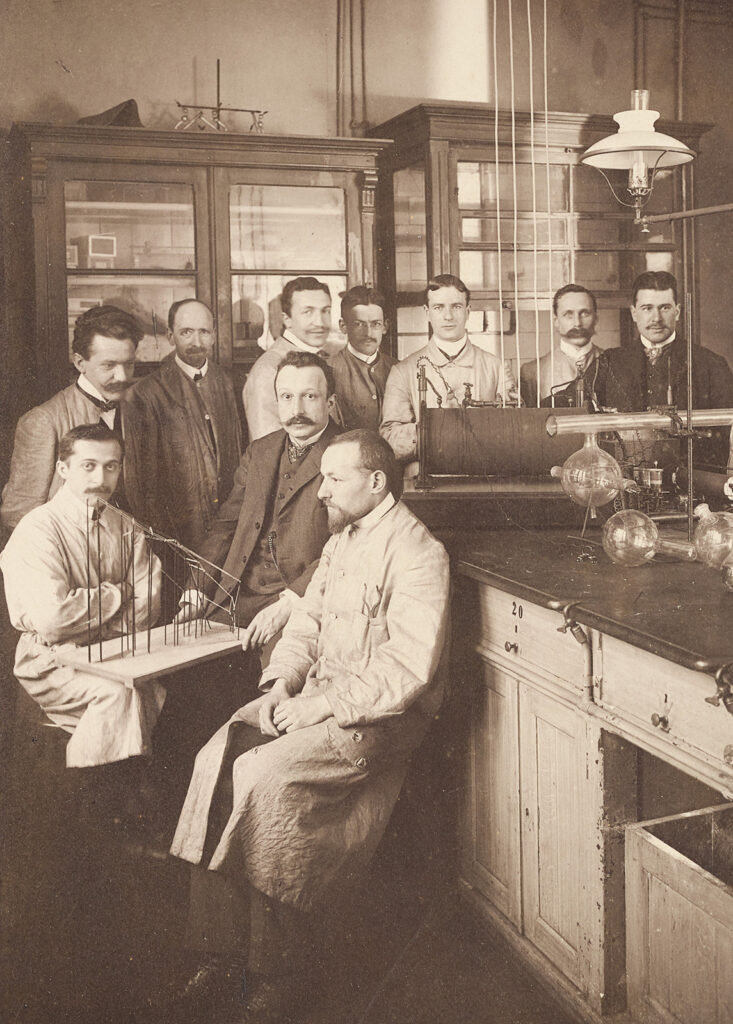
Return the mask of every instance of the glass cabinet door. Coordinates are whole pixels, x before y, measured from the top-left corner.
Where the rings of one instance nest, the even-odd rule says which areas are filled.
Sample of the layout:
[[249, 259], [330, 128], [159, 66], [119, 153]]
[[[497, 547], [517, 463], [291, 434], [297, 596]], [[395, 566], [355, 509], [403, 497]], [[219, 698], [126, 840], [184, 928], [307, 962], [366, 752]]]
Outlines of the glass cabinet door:
[[146, 332], [136, 351], [138, 362], [158, 362], [172, 350], [166, 338], [168, 308], [173, 302], [196, 294], [195, 207], [193, 185], [181, 184], [68, 180], [64, 184], [68, 327], [70, 345], [76, 318], [90, 307], [103, 304], [116, 305], [135, 315]]
[[170, 305], [177, 300], [197, 296], [207, 303], [211, 302], [211, 277], [205, 171], [172, 167], [136, 167], [130, 164], [98, 165], [67, 163], [56, 165], [49, 177], [49, 215], [52, 221], [52, 238], [59, 238], [60, 258], [49, 261], [50, 339], [55, 347], [63, 337], [70, 360], [74, 325], [78, 316], [91, 307], [108, 303], [135, 315], [145, 333], [135, 355], [139, 364], [157, 363], [172, 350], [167, 340], [167, 318]]
[[229, 320], [233, 362], [249, 366], [284, 330], [279, 294], [287, 281], [300, 276], [313, 276], [329, 286], [332, 300], [331, 341], [342, 341], [338, 327], [341, 293], [352, 283], [361, 283], [361, 257], [358, 194], [353, 179], [339, 173], [269, 172], [220, 170], [217, 186], [217, 235], [221, 242], [218, 251], [219, 267], [228, 269], [230, 302], [220, 310], [220, 318]]
[[[599, 320], [595, 341], [605, 348], [620, 344], [628, 332], [629, 287], [637, 274], [648, 269], [675, 270], [676, 246], [672, 227], [654, 225], [652, 235], [641, 235], [631, 213], [616, 202], [599, 172], [576, 162], [575, 154], [554, 153], [549, 167], [545, 162], [498, 162], [484, 151], [454, 150], [455, 200], [451, 209], [451, 264], [472, 292], [472, 340], [496, 353], [519, 363], [547, 354], [552, 342], [552, 296], [557, 289], [571, 281], [588, 287], [598, 299]], [[669, 173], [658, 176], [649, 210], [673, 208], [674, 176]], [[624, 181], [617, 182], [623, 197]]]

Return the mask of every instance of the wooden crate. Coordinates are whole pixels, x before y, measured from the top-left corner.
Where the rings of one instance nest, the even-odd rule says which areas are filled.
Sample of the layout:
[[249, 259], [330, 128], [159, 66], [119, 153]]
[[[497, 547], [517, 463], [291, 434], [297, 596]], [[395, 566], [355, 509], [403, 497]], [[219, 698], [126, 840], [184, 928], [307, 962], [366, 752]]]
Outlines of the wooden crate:
[[629, 1010], [635, 1020], [657, 1024], [731, 1024], [733, 1016], [733, 802], [719, 806], [631, 825], [626, 830], [627, 975]]

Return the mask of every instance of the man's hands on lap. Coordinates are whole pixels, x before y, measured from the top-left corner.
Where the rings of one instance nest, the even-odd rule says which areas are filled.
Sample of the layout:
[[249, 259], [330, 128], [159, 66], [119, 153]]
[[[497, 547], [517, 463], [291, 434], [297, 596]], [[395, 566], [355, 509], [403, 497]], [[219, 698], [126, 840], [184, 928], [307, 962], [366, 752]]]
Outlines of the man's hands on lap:
[[273, 716], [273, 722], [279, 733], [286, 732], [286, 733], [317, 724], [331, 717], [332, 713], [330, 706], [325, 696], [317, 694], [312, 696], [297, 695], [279, 702]]

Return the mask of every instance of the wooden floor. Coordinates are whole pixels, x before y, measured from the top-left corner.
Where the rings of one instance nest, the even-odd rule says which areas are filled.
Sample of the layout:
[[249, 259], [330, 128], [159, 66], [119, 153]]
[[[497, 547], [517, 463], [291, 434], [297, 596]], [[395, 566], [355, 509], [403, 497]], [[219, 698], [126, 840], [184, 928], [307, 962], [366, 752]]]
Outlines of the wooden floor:
[[[12, 829], [3, 847], [0, 1021], [13, 1024], [179, 1024], [168, 1008], [171, 997], [192, 971], [193, 962], [182, 946], [187, 896], [187, 867], [176, 860], [136, 845], [133, 834], [96, 829], [78, 823], [72, 807], [77, 795], [62, 790], [53, 808], [25, 800], [6, 817]], [[424, 829], [399, 808], [376, 861], [365, 896], [340, 923], [333, 939], [322, 991], [299, 1020], [305, 1024], [571, 1024], [498, 936], [487, 933], [457, 901], [445, 856], [433, 857], [429, 825]], [[227, 1024], [236, 1020], [235, 1006], [210, 1023]]]

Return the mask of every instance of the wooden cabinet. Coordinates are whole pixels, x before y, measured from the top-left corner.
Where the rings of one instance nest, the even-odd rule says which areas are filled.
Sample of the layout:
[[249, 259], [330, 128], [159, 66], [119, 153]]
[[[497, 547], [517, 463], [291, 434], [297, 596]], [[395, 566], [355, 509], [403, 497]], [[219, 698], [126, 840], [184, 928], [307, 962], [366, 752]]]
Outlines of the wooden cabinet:
[[507, 922], [578, 991], [578, 997], [601, 1008], [607, 969], [601, 937], [605, 919], [603, 882], [587, 855], [587, 843], [604, 844], [603, 788], [597, 782], [601, 768], [600, 729], [584, 715], [590, 673], [590, 647], [557, 630], [564, 625], [562, 615], [492, 587], [464, 582], [468, 606], [474, 607], [474, 653], [465, 769], [467, 781], [461, 832], [462, 880]]
[[519, 753], [518, 682], [516, 678], [482, 657], [476, 664], [468, 711], [469, 733], [467, 752], [465, 800], [462, 833], [462, 877], [484, 895], [516, 928], [521, 930], [520, 796], [518, 787]]
[[378, 155], [389, 143], [375, 140], [180, 132], [125, 128], [20, 124], [11, 129], [5, 172], [5, 282], [7, 291], [10, 375], [18, 385], [9, 396], [16, 413], [68, 383], [70, 338], [76, 316], [90, 306], [109, 301], [137, 314], [146, 332], [138, 353], [141, 373], [169, 351], [166, 335], [167, 309], [173, 300], [196, 294], [217, 311], [218, 361], [232, 369], [240, 384], [253, 361], [281, 330], [278, 295], [285, 280], [310, 273], [328, 282], [334, 299], [333, 330], [338, 324], [338, 292], [355, 284], [375, 281], [373, 228]]
[[464, 562], [457, 597], [464, 642], [473, 658], [462, 671], [470, 697], [464, 712], [466, 731], [460, 873], [463, 892], [582, 1020], [607, 1019], [655, 1021], [729, 1020], [731, 992], [723, 962], [731, 947], [733, 810], [700, 811], [732, 793], [730, 766], [733, 733], [728, 712], [705, 701], [715, 694], [715, 679], [594, 629], [566, 630], [560, 602], [537, 589], [537, 603], [520, 595], [528, 589], [497, 573], [489, 577]]
[[[629, 288], [635, 276], [646, 269], [669, 269], [677, 274], [684, 291], [695, 289], [688, 240], [680, 228], [654, 224], [651, 234], [641, 234], [630, 211], [617, 203], [599, 172], [578, 162], [589, 144], [617, 130], [612, 118], [564, 113], [536, 114], [496, 110], [478, 103], [423, 103], [374, 128], [373, 135], [396, 142], [382, 157], [380, 217], [384, 284], [396, 297], [393, 315], [397, 324], [401, 357], [423, 344], [426, 331], [422, 293], [429, 276], [447, 272], [460, 276], [472, 292], [472, 312], [468, 327], [473, 341], [517, 363], [546, 353], [552, 336], [551, 295], [571, 280], [589, 287], [598, 297], [599, 313], [596, 341], [605, 347], [630, 340]], [[692, 166], [658, 176], [647, 212], [673, 211], [692, 206]], [[700, 137], [708, 126], [672, 123], [660, 127], [699, 151]], [[626, 182], [614, 181], [622, 197]]]

